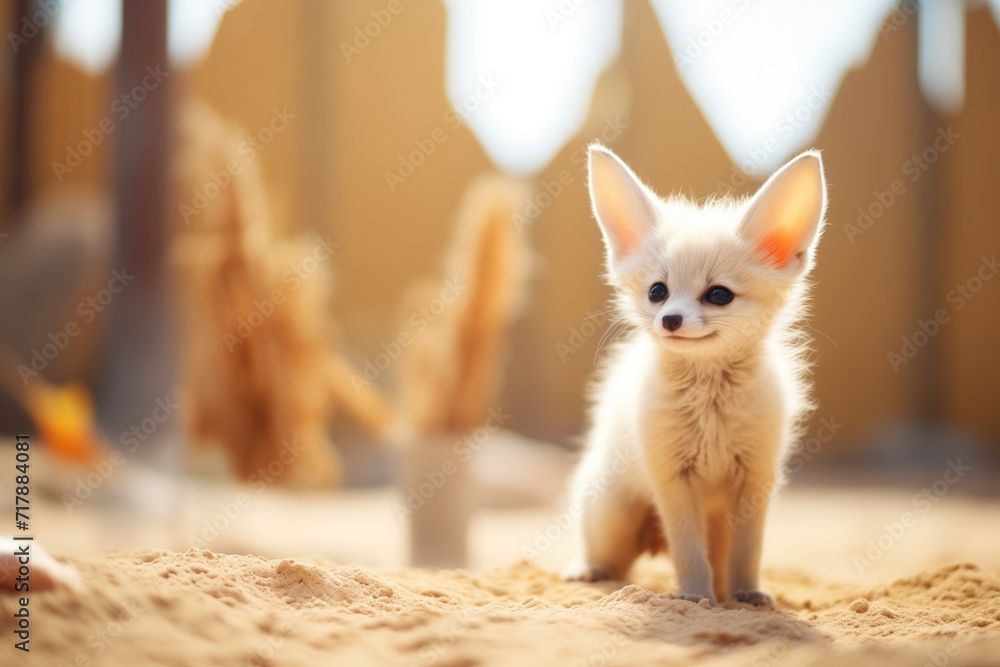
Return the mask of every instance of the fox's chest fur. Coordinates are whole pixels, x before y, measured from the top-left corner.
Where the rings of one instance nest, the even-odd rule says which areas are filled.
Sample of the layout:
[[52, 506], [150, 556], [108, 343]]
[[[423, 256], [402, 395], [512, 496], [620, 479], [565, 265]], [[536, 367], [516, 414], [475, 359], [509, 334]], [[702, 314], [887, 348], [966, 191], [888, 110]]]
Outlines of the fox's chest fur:
[[638, 415], [639, 441], [649, 464], [664, 467], [672, 476], [687, 477], [695, 476], [703, 480], [718, 483], [741, 478], [752, 454], [752, 444], [747, 438], [757, 401], [754, 392], [760, 382], [753, 364], [748, 360], [725, 363], [714, 363], [706, 367], [688, 363], [683, 360], [663, 360], [646, 370], [644, 380], [645, 390]]
[[661, 356], [653, 345], [641, 337], [626, 344], [617, 357], [599, 389], [599, 404], [619, 406], [606, 411], [598, 407], [595, 427], [606, 432], [622, 448], [637, 448], [637, 458], [647, 473], [645, 479], [694, 481], [701, 486], [716, 487], [736, 484], [758, 471], [775, 471], [782, 446], [784, 425], [787, 421], [787, 390], [777, 379], [778, 375], [768, 359], [758, 356], [699, 364], [674, 356]]

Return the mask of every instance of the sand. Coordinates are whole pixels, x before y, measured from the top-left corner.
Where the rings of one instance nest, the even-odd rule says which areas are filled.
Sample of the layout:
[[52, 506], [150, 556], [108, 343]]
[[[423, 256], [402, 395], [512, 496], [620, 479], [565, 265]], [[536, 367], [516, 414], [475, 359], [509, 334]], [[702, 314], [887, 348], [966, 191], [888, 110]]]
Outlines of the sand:
[[[541, 533], [551, 534], [558, 502], [478, 510], [470, 532], [470, 571], [431, 571], [406, 568], [406, 527], [393, 508], [402, 496], [391, 488], [296, 494], [274, 486], [257, 495], [215, 539], [199, 529], [247, 490], [240, 486], [186, 483], [177, 489], [133, 469], [119, 479], [137, 481], [143, 494], [111, 493], [116, 476], [99, 488], [107, 497], [92, 497], [71, 510], [39, 484], [31, 509], [36, 543], [77, 570], [77, 588], [31, 593], [31, 655], [13, 650], [15, 597], [0, 595], [0, 665], [188, 665], [399, 665], [463, 667], [487, 665], [599, 667], [603, 665], [735, 665], [754, 667], [785, 665], [1000, 665], [1000, 499], [965, 486], [945, 495], [900, 537], [887, 540], [885, 531], [906, 511], [914, 512], [913, 488], [793, 486], [781, 494], [770, 517], [764, 552], [764, 587], [778, 599], [775, 611], [758, 611], [736, 605], [712, 609], [673, 599], [674, 579], [669, 561], [662, 557], [640, 560], [629, 583], [563, 583], [556, 574], [572, 555], [568, 538], [539, 543]], [[539, 551], [535, 565], [521, 561], [526, 546]], [[13, 516], [7, 498], [0, 496], [0, 514]], [[211, 540], [209, 546], [190, 549], [192, 537]], [[894, 542], [882, 554], [869, 551], [878, 542]], [[861, 572], [854, 559], [869, 556], [874, 561]]]
[[[959, 665], [1000, 664], [1000, 577], [969, 563], [951, 564], [867, 589], [824, 581], [791, 569], [767, 570], [766, 578], [779, 603], [775, 611], [757, 611], [734, 603], [718, 609], [673, 599], [670, 568], [663, 559], [642, 561], [634, 574], [635, 584], [609, 583], [594, 585], [563, 582], [553, 573], [527, 563], [512, 564], [477, 576], [462, 571], [378, 570], [313, 561], [219, 554], [191, 549], [185, 553], [149, 551], [64, 559], [79, 570], [84, 587], [34, 594], [30, 602], [32, 626], [30, 661], [15, 664], [60, 665], [437, 665], [453, 667], [480, 665], [713, 665], [870, 664]], [[10, 620], [4, 620], [3, 664], [10, 664]], [[16, 604], [10, 596], [0, 598], [4, 619], [10, 619]]]

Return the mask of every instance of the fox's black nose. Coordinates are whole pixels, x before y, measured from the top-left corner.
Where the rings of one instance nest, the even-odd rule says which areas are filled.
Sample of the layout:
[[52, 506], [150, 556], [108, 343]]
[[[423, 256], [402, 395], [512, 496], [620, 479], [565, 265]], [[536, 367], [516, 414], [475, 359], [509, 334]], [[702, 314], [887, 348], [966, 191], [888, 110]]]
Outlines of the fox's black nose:
[[681, 315], [664, 315], [662, 319], [663, 326], [669, 331], [675, 331], [681, 326], [683, 319]]

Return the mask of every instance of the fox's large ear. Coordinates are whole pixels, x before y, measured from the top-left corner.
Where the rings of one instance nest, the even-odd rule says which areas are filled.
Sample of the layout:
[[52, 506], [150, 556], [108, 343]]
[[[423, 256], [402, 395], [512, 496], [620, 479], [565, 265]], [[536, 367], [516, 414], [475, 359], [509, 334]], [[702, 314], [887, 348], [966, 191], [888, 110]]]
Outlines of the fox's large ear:
[[626, 264], [635, 254], [657, 219], [657, 196], [642, 183], [629, 167], [608, 149], [598, 144], [589, 147], [589, 187], [593, 211], [601, 229], [607, 250], [609, 270], [613, 276], [620, 277], [625, 273]]
[[800, 272], [808, 268], [811, 256], [826, 209], [826, 184], [821, 157], [818, 151], [811, 150], [801, 154], [774, 173], [752, 198], [738, 231], [742, 237], [754, 244], [764, 259], [779, 268]]

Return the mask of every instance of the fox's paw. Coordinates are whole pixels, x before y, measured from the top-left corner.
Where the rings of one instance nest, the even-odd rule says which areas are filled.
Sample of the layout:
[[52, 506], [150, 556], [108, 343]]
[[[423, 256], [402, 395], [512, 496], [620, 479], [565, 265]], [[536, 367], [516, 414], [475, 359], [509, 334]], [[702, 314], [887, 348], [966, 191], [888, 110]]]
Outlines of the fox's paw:
[[761, 591], [754, 590], [748, 591], [738, 591], [731, 597], [735, 601], [748, 604], [759, 607], [774, 607], [774, 601], [771, 596]]
[[580, 563], [569, 566], [563, 573], [564, 578], [568, 581], [588, 582], [589, 583], [610, 580], [612, 579], [611, 573], [605, 568], [597, 566]]

